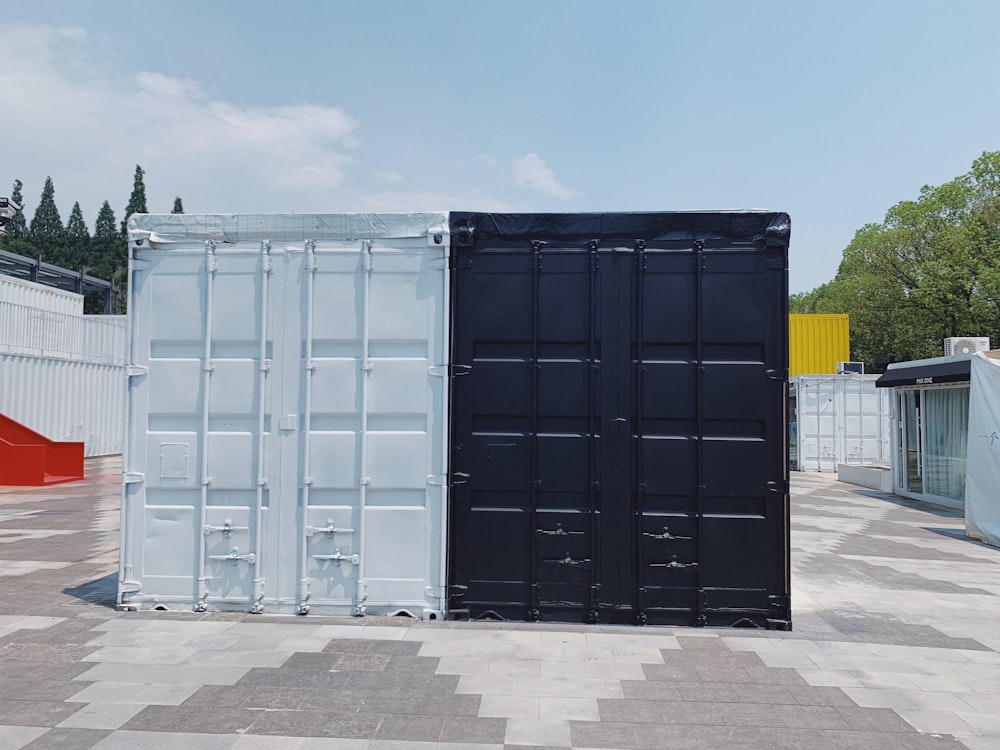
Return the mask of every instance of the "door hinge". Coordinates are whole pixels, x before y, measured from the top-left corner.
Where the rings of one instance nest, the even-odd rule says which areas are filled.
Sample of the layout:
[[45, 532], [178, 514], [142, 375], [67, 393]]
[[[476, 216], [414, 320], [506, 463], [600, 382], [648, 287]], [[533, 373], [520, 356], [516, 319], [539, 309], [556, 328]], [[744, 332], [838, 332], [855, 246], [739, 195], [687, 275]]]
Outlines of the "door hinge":
[[141, 472], [127, 472], [129, 471], [123, 473], [123, 484], [130, 484], [141, 483], [145, 481], [145, 474]]
[[450, 241], [450, 234], [448, 226], [439, 226], [429, 228], [427, 233], [428, 247], [447, 247]]
[[777, 369], [772, 369], [766, 370], [766, 374], [769, 379], [781, 381], [783, 382], [788, 380], [788, 368], [779, 368]]
[[127, 366], [127, 377], [138, 377], [148, 375], [149, 370], [147, 366], [141, 365], [131, 364]]

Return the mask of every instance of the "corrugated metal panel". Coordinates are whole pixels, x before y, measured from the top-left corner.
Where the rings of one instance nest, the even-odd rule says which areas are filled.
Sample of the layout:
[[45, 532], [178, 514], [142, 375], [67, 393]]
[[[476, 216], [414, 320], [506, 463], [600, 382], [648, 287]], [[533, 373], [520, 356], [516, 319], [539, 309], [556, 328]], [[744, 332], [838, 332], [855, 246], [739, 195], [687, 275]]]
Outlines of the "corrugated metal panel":
[[0, 354], [0, 412], [55, 440], [83, 441], [85, 445], [85, 455], [89, 457], [121, 453], [124, 416], [125, 369], [122, 365], [99, 364], [41, 357]]
[[440, 617], [445, 584], [448, 310], [447, 217], [443, 213], [375, 216], [138, 216], [131, 219], [130, 378], [122, 525], [120, 602], [129, 605], [308, 612], [313, 609], [342, 614], [407, 610], [417, 616]]
[[0, 274], [0, 301], [34, 308], [45, 311], [70, 315], [83, 315], [83, 296], [75, 293], [2, 274]]
[[877, 375], [836, 375], [831, 377], [799, 376], [791, 379], [791, 388], [794, 396], [792, 434], [796, 447], [791, 468], [806, 471], [837, 471], [837, 463], [852, 464], [885, 463], [890, 462], [891, 412], [891, 389], [876, 389]]
[[849, 318], [848, 314], [790, 314], [789, 319], [789, 375], [794, 376], [802, 374], [835, 374], [837, 362], [850, 361]]

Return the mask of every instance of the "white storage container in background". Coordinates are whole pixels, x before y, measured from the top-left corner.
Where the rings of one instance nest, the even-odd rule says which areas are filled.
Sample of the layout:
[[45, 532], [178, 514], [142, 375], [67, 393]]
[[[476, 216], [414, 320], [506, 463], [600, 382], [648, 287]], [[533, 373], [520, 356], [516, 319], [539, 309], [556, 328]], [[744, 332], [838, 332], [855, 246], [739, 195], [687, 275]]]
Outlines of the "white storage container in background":
[[441, 618], [445, 594], [448, 350], [448, 221], [442, 214], [225, 216], [139, 215], [130, 218], [129, 380], [126, 431], [119, 600], [124, 606], [364, 614], [406, 612], [418, 617]]
[[791, 469], [803, 471], [837, 471], [837, 464], [889, 463], [890, 458], [891, 414], [891, 396], [882, 389], [876, 389], [875, 385], [878, 375], [841, 374], [837, 375], [801, 375], [791, 378], [789, 386], [792, 399], [790, 415], [792, 451]]

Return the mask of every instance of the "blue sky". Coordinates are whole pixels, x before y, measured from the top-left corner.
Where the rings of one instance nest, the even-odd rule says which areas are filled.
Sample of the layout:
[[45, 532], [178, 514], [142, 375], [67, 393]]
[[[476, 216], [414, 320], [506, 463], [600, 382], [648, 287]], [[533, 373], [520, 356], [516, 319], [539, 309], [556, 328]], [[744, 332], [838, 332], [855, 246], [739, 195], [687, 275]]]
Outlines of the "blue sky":
[[21, 178], [28, 212], [34, 210], [45, 176], [52, 175], [63, 220], [78, 200], [90, 226], [105, 199], [121, 219], [136, 163], [144, 166], [150, 210], [167, 212], [180, 195], [188, 212], [320, 212], [470, 209], [530, 211], [660, 210], [767, 207], [792, 214], [791, 290], [805, 291], [831, 279], [854, 232], [927, 184], [938, 184], [965, 172], [981, 152], [1000, 149], [1000, 57], [996, 54], [1000, 4], [985, 0], [836, 2], [574, 2], [466, 0], [462, 2], [148, 2], [47, 0], [7, 7], [0, 33], [0, 119], [4, 134], [0, 194]]

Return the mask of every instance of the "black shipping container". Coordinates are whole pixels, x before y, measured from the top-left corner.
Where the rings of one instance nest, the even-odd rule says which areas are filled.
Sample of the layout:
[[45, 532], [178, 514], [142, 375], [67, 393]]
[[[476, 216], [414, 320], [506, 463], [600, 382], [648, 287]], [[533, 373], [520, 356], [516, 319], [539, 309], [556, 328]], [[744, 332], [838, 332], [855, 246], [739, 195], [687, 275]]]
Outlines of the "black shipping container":
[[791, 222], [786, 214], [766, 212], [695, 212], [685, 213], [529, 214], [452, 213], [452, 330], [450, 610], [476, 618], [790, 628], [787, 444], [785, 410], [787, 387], [787, 254]]

